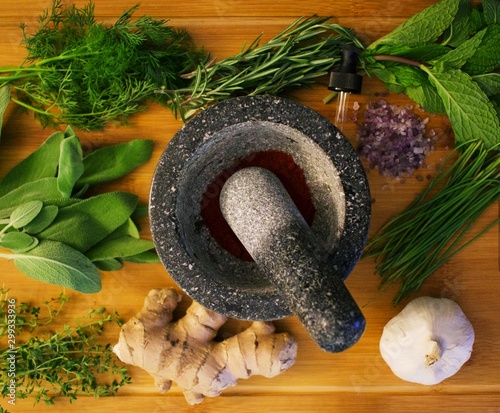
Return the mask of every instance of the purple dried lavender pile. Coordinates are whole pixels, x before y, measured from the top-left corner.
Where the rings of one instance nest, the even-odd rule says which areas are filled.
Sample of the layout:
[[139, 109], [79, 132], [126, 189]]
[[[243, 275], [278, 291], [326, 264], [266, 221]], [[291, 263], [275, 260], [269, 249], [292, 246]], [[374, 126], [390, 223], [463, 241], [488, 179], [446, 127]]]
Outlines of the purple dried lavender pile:
[[424, 159], [434, 148], [432, 139], [426, 136], [425, 128], [429, 118], [423, 120], [411, 111], [411, 107], [402, 107], [388, 104], [384, 99], [377, 102], [369, 102], [364, 113], [364, 123], [358, 125], [357, 133], [360, 141], [358, 148], [358, 153], [368, 161], [370, 168], [378, 170], [381, 175], [394, 177], [409, 176], [417, 169], [424, 164]]

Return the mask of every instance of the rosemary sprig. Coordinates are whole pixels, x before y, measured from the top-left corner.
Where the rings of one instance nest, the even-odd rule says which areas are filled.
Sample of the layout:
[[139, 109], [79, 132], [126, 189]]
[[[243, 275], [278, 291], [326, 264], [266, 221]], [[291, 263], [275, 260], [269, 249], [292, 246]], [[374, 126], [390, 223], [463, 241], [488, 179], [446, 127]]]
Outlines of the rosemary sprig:
[[435, 271], [447, 261], [480, 236], [499, 223], [500, 219], [495, 220], [464, 242], [465, 238], [472, 226], [487, 208], [500, 198], [500, 153], [497, 147], [487, 151], [482, 141], [474, 141], [456, 147], [448, 157], [427, 188], [409, 205], [405, 211], [392, 219], [377, 232], [368, 243], [364, 252], [364, 258], [373, 257], [378, 262], [375, 272], [382, 277], [381, 287], [400, 281], [400, 289], [393, 301], [394, 305], [419, 289], [422, 283]]
[[[3, 398], [10, 394], [9, 384], [15, 379], [15, 397], [19, 399], [32, 398], [36, 404], [42, 401], [47, 405], [53, 405], [57, 397], [68, 397], [71, 403], [81, 395], [90, 395], [96, 397], [114, 395], [121, 387], [130, 382], [126, 367], [119, 365], [110, 344], [101, 344], [99, 337], [107, 326], [120, 323], [117, 314], [108, 313], [103, 309], [93, 310], [80, 322], [74, 325], [66, 325], [60, 331], [53, 331], [50, 327], [59, 316], [64, 306], [70, 299], [62, 294], [57, 298], [44, 302], [43, 307], [24, 302], [18, 303], [8, 297], [6, 290], [0, 288], [0, 377], [3, 384], [1, 389]], [[14, 328], [8, 321], [15, 317]], [[15, 330], [15, 340], [12, 340], [12, 330]]]
[[363, 45], [351, 30], [333, 23], [328, 23], [329, 17], [311, 17], [299, 19], [266, 43], [262, 43], [259, 35], [248, 47], [243, 46], [238, 54], [218, 61], [208, 59], [192, 72], [183, 76], [192, 82], [184, 88], [176, 89], [163, 88], [156, 91], [167, 96], [165, 103], [170, 107], [175, 116], [185, 120], [201, 109], [228, 98], [240, 95], [250, 96], [264, 94], [277, 95], [295, 88], [309, 86], [328, 73], [341, 59], [342, 45], [347, 43], [353, 44], [362, 49]]

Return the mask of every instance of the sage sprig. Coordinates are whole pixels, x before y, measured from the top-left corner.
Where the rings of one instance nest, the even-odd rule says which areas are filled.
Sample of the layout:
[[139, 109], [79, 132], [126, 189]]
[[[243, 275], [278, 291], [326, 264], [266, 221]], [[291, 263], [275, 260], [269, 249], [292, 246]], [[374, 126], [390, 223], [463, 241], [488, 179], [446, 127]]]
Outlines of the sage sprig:
[[139, 231], [132, 218], [139, 206], [137, 196], [127, 192], [112, 192], [99, 194], [83, 198], [91, 186], [122, 177], [149, 160], [153, 143], [149, 140], [134, 140], [128, 143], [99, 148], [84, 157], [80, 142], [72, 129], [68, 127], [65, 132], [54, 132], [38, 149], [12, 169], [0, 182], [0, 257], [13, 261], [19, 270], [32, 278], [87, 293], [97, 292], [102, 288], [99, 270], [120, 269], [124, 260], [139, 262], [158, 262], [152, 241], [140, 238]]

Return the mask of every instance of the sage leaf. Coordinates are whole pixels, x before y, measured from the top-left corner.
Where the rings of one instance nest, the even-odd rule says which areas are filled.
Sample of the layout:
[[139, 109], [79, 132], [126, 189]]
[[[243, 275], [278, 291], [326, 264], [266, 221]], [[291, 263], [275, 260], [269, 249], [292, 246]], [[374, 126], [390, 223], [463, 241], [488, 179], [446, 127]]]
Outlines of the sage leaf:
[[442, 72], [451, 69], [460, 69], [468, 60], [472, 58], [481, 44], [486, 33], [487, 29], [483, 29], [471, 38], [465, 41], [435, 61], [433, 67], [435, 71], [440, 71]]
[[91, 261], [101, 261], [116, 258], [122, 258], [136, 255], [153, 249], [154, 245], [152, 241], [142, 239], [138, 239], [130, 236], [123, 236], [121, 237], [104, 241], [96, 245], [87, 251], [85, 254]]
[[452, 125], [455, 135], [455, 141], [459, 144], [465, 143], [472, 140], [478, 139], [482, 141], [487, 149], [491, 149], [500, 142], [500, 121], [493, 106], [486, 95], [472, 79], [469, 75], [459, 70], [451, 70], [444, 73], [436, 72], [431, 71], [429, 68], [422, 66], [422, 69], [428, 73], [430, 82], [434, 85], [443, 102], [444, 107]]
[[124, 143], [101, 148], [92, 152], [83, 159], [84, 172], [77, 183], [79, 186], [88, 185], [93, 185], [108, 182], [119, 178], [127, 174], [150, 159], [153, 147], [153, 140], [148, 140], [137, 139]]
[[10, 217], [10, 225], [16, 229], [24, 227], [28, 224], [39, 214], [43, 207], [43, 202], [39, 201], [32, 201], [15, 208]]
[[126, 222], [119, 227], [109, 235], [107, 236], [105, 240], [108, 240], [118, 238], [125, 236], [130, 236], [134, 238], [140, 238], [139, 230], [134, 222], [130, 217]]
[[42, 231], [48, 227], [54, 220], [58, 213], [59, 208], [54, 205], [48, 205], [43, 207], [38, 215], [28, 224], [23, 227], [25, 231], [31, 234], [36, 234]]
[[132, 262], [132, 263], [151, 264], [155, 264], [160, 263], [160, 260], [156, 252], [157, 251], [149, 250], [151, 251], [146, 251], [136, 255], [127, 257], [123, 257], [123, 261]]
[[472, 57], [466, 62], [462, 68], [462, 70], [472, 75], [480, 74], [484, 73], [491, 72], [500, 66], [500, 25], [494, 24], [496, 25], [491, 25], [486, 28], [486, 32], [480, 45], [477, 49]]
[[56, 199], [60, 197], [60, 193], [57, 188], [57, 179], [55, 178], [45, 178], [32, 182], [26, 183], [8, 193], [0, 198], [0, 218], [4, 218], [9, 217], [12, 212], [18, 205], [31, 201], [44, 201], [48, 199]]
[[58, 188], [64, 198], [69, 198], [72, 194], [74, 185], [84, 172], [82, 149], [79, 141], [77, 137], [73, 135], [65, 139], [61, 143], [59, 165], [57, 180]]
[[101, 281], [99, 271], [91, 261], [81, 253], [70, 247], [62, 243], [44, 240], [34, 248], [24, 253], [7, 256], [7, 258], [14, 259], [15, 266], [23, 273], [36, 280], [69, 288], [82, 293], [94, 293], [101, 290]]
[[370, 45], [368, 49], [373, 51], [375, 50], [379, 53], [386, 53], [384, 47], [395, 45], [412, 47], [434, 42], [452, 22], [458, 10], [460, 0], [443, 0], [435, 4], [414, 15], [387, 35], [379, 39]]
[[105, 238], [111, 233], [127, 221], [134, 210], [138, 199], [136, 195], [125, 192], [111, 192], [98, 195], [59, 209], [59, 213], [51, 225], [43, 231], [38, 234], [41, 238], [64, 243], [72, 247], [81, 252], [84, 252]]
[[38, 243], [38, 240], [30, 235], [24, 232], [13, 231], [5, 233], [0, 241], [0, 247], [4, 248], [9, 249], [15, 252], [23, 252], [35, 247]]
[[484, 74], [472, 76], [472, 78], [479, 86], [488, 97], [500, 94], [500, 73], [488, 73]]
[[106, 271], [116, 271], [120, 270], [123, 266], [123, 264], [120, 260], [116, 259], [107, 259], [109, 260], [98, 261], [94, 261], [93, 263], [99, 270]]
[[10, 88], [7, 84], [6, 86], [0, 87], [0, 137], [3, 123], [3, 116], [7, 108], [10, 101]]
[[484, 12], [484, 16], [487, 24], [500, 24], [500, 1], [496, 0], [482, 0], [482, 4]]
[[35, 151], [26, 158], [20, 162], [12, 169], [8, 173], [0, 182], [0, 197], [1, 197], [25, 184], [34, 182], [43, 178], [52, 178], [56, 177], [59, 160], [60, 143], [64, 138], [64, 132], [55, 132]]

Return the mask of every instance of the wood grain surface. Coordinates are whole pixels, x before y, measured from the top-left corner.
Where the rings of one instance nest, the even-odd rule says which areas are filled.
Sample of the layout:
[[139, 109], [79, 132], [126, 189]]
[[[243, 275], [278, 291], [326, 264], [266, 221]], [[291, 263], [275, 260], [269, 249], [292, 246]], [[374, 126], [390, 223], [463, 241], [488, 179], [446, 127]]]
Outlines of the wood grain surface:
[[[197, 406], [188, 406], [176, 385], [166, 394], [159, 394], [150, 375], [137, 368], [131, 367], [132, 384], [125, 387], [113, 398], [82, 397], [72, 404], [58, 399], [55, 406], [32, 405], [32, 400], [18, 400], [15, 406], [9, 406], [11, 412], [145, 412], [372, 412], [472, 412], [500, 413], [500, 315], [499, 232], [496, 227], [460, 253], [433, 275], [417, 294], [448, 297], [458, 302], [475, 328], [476, 338], [471, 359], [456, 375], [435, 386], [424, 386], [406, 382], [395, 377], [379, 354], [379, 341], [383, 327], [405, 304], [394, 307], [390, 304], [396, 288], [379, 291], [379, 278], [374, 275], [374, 263], [368, 260], [359, 261], [346, 283], [367, 318], [367, 331], [354, 347], [340, 354], [329, 354], [318, 349], [294, 316], [276, 321], [277, 330], [290, 332], [297, 338], [299, 345], [296, 364], [287, 372], [275, 378], [252, 377]], [[313, 14], [333, 16], [332, 21], [353, 28], [366, 45], [385, 34], [412, 15], [435, 2], [431, 0], [384, 1], [380, 0], [307, 0], [204, 0], [192, 2], [167, 2], [160, 0], [143, 0], [138, 12], [169, 20], [170, 25], [187, 28], [198, 45], [203, 45], [214, 57], [221, 58], [237, 53], [245, 42], [249, 43], [262, 32], [264, 40], [276, 35], [299, 17]], [[161, 265], [126, 264], [122, 271], [102, 273], [103, 289], [98, 294], [86, 295], [65, 291], [72, 297], [59, 323], [64, 324], [94, 308], [104, 306], [128, 319], [140, 309], [149, 289], [176, 285]], [[123, 179], [102, 189], [122, 189], [138, 194], [142, 202], [147, 202], [152, 177], [157, 161], [171, 138], [182, 125], [170, 112], [156, 105], [151, 105], [148, 110], [132, 118], [129, 126], [110, 126], [100, 133], [77, 133], [83, 142], [94, 147], [141, 138], [154, 139], [155, 147], [151, 161]], [[435, 150], [427, 159], [427, 166], [402, 182], [382, 177], [373, 170], [368, 175], [373, 201], [371, 234], [391, 217], [401, 211], [424, 187], [452, 146], [453, 137], [447, 117], [428, 115], [415, 109], [423, 117], [430, 116], [429, 128], [433, 128], [439, 136]], [[6, 112], [0, 144], [0, 177], [39, 146], [53, 130], [43, 128], [28, 115], [11, 105]], [[0, 66], [20, 64], [24, 56], [19, 25], [22, 21], [30, 28], [36, 27], [37, 17], [51, 4], [50, 0], [2, 0], [0, 4]], [[1, 260], [0, 265], [1, 282], [18, 301], [30, 300], [36, 303], [59, 295], [61, 288], [34, 281], [18, 271], [12, 262]], [[403, 96], [388, 93], [377, 79], [365, 78], [362, 95], [350, 97], [350, 114], [354, 100], [361, 105], [360, 116], [366, 103], [384, 98], [391, 104], [405, 105], [413, 103]], [[319, 85], [310, 89], [297, 91], [290, 97], [307, 105], [333, 121], [336, 103], [325, 104], [321, 101], [328, 93], [325, 86]], [[98, 20], [111, 23], [121, 12], [134, 4], [127, 0], [107, 1], [98, 0], [95, 7]], [[500, 215], [498, 205], [493, 205], [478, 221], [476, 228], [484, 226]], [[356, 124], [348, 121], [344, 133], [356, 145]], [[109, 329], [103, 339], [113, 343], [117, 340], [118, 329]], [[242, 328], [245, 322], [234, 322], [227, 330]], [[146, 220], [143, 231], [144, 236], [150, 236]], [[190, 298], [184, 297], [182, 306], [187, 306]], [[75, 1], [80, 7], [85, 1]], [[0, 404], [8, 407], [5, 399]]]

